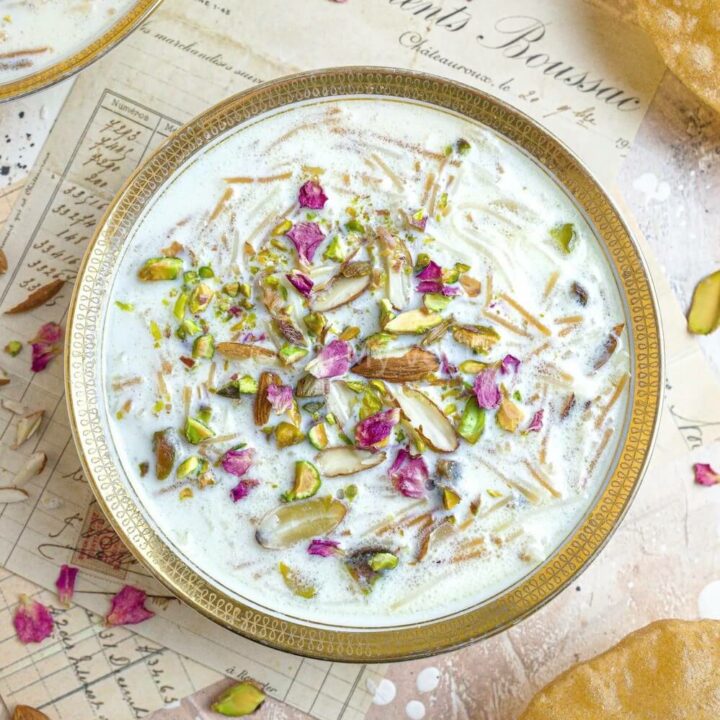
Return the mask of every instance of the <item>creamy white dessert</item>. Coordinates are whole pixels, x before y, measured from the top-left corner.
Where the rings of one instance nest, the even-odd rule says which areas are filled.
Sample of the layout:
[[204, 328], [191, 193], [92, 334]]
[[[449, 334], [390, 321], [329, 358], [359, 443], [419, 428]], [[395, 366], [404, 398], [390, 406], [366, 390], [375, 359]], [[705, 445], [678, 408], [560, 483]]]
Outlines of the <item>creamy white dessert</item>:
[[382, 99], [343, 99], [299, 105], [257, 119], [217, 140], [173, 177], [134, 228], [117, 277], [106, 325], [104, 374], [113, 438], [129, 480], [153, 524], [183, 558], [215, 583], [256, 606], [312, 622], [377, 627], [436, 618], [484, 601], [522, 578], [561, 545], [585, 513], [606, 477], [625, 422], [630, 364], [623, 309], [614, 276], [594, 232], [561, 187], [521, 151], [488, 129], [429, 106]]
[[80, 51], [103, 34], [135, 4], [135, 0], [0, 0], [0, 84], [11, 82], [40, 71]]

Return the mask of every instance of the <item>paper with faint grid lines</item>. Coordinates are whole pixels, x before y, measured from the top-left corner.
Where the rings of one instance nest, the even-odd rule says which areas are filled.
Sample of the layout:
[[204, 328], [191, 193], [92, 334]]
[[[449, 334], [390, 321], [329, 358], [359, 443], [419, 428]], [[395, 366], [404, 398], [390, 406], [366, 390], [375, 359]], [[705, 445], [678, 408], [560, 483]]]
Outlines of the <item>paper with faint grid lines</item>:
[[[612, 177], [636, 131], [663, 69], [638, 30], [618, 24], [577, 0], [547, 3], [536, 0], [510, 0], [482, 13], [471, 6], [457, 14], [412, 12], [413, 2], [374, 0], [338, 5], [321, 0], [296, 2], [290, 17], [286, 1], [266, 0], [260, 4], [229, 0], [208, 5], [198, 0], [172, 0], [121, 47], [81, 76], [73, 89], [1, 243], [8, 256], [11, 271], [0, 279], [0, 309], [9, 307], [54, 276], [73, 280], [86, 244], [107, 203], [127, 176], [177, 125], [229, 93], [291, 71], [347, 63], [394, 64], [441, 74], [478, 86], [516, 105], [550, 127], [604, 177]], [[235, 677], [251, 676], [265, 683], [269, 694], [320, 718], [361, 718], [371, 699], [366, 689], [368, 676], [383, 670], [303, 660], [244, 641], [179, 605], [130, 558], [93, 503], [69, 437], [62, 393], [62, 364], [56, 359], [44, 373], [30, 375], [27, 349], [18, 358], [0, 360], [13, 381], [0, 392], [34, 409], [42, 407], [47, 413], [39, 434], [17, 451], [9, 450], [18, 419], [0, 409], [1, 436], [0, 480], [7, 481], [36, 447], [49, 455], [48, 468], [30, 484], [31, 502], [0, 509], [0, 560], [10, 569], [50, 589], [62, 561], [72, 562], [82, 568], [77, 603], [101, 614], [107, 609], [107, 593], [129, 581], [166, 600], [153, 602], [157, 617], [137, 628], [143, 635]], [[0, 317], [0, 336], [28, 340], [44, 320], [64, 321], [71, 283], [51, 303], [25, 316]], [[601, 79], [609, 88], [626, 74], [618, 64], [625, 47], [633, 49], [632, 81], [619, 91], [639, 99], [637, 110], [621, 110], [577, 88]], [[535, 67], [544, 54], [553, 61], [573, 65], [574, 86]], [[701, 359], [691, 343], [677, 350], [678, 369], [704, 373]], [[694, 417], [699, 404], [678, 392], [674, 405], [679, 415]], [[667, 438], [672, 447], [683, 440], [670, 421]]]

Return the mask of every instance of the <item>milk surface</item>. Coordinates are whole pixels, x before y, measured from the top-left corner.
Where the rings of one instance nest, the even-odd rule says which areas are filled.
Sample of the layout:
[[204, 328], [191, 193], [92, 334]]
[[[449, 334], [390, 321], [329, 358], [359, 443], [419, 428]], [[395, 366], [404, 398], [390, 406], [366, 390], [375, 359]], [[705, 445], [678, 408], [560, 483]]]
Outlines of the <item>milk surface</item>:
[[77, 53], [104, 33], [135, 4], [134, 0], [6, 0], [0, 3], [0, 84], [11, 82], [40, 71]]
[[[182, 557], [217, 585], [257, 607], [310, 622], [348, 627], [397, 625], [442, 617], [486, 600], [526, 576], [570, 535], [604, 482], [625, 422], [630, 362], [626, 330], [619, 329], [612, 353], [595, 369], [614, 327], [625, 321], [615, 277], [591, 228], [560, 186], [522, 152], [490, 130], [438, 109], [399, 100], [342, 99], [298, 105], [256, 120], [223, 136], [190, 162], [164, 187], [133, 231], [116, 280], [105, 329], [105, 386], [114, 442], [128, 478], [152, 524]], [[295, 460], [316, 461], [317, 451], [307, 440], [279, 450], [273, 435], [254, 425], [252, 394], [233, 401], [215, 393], [232, 378], [271, 369], [293, 388], [321, 345], [307, 333], [309, 355], [292, 366], [252, 360], [198, 359], [191, 369], [180, 359], [191, 357], [192, 338], [179, 340], [173, 310], [184, 281], [141, 282], [137, 273], [148, 259], [175, 252], [187, 271], [212, 266], [216, 302], [227, 282], [247, 283], [252, 292], [246, 307], [227, 313], [212, 305], [200, 317], [216, 343], [236, 340], [275, 350], [285, 341], [274, 333], [258, 294], [258, 279], [275, 270], [296, 323], [305, 333], [306, 300], [283, 278], [290, 269], [301, 269], [320, 287], [339, 272], [340, 263], [322, 256], [354, 216], [370, 236], [383, 223], [406, 243], [414, 264], [422, 252], [444, 268], [470, 266], [464, 273], [482, 284], [479, 294], [454, 296], [443, 315], [452, 315], [456, 323], [494, 327], [501, 338], [487, 354], [475, 354], [448, 334], [427, 349], [446, 359], [436, 384], [414, 382], [457, 426], [474, 381], [474, 373], [453, 372], [465, 360], [496, 364], [509, 354], [520, 360], [518, 371], [497, 372], [497, 381], [523, 417], [514, 433], [499, 426], [495, 410], [486, 410], [484, 433], [474, 445], [461, 439], [455, 453], [421, 452], [435, 484], [420, 498], [404, 497], [388, 477], [399, 448], [416, 449], [405, 435], [393, 434], [384, 448], [387, 459], [372, 469], [345, 477], [323, 477], [318, 494], [339, 497], [349, 508], [343, 522], [329, 535], [346, 555], [310, 556], [307, 541], [279, 550], [266, 549], [256, 541], [256, 528], [265, 514], [283, 504], [282, 495], [292, 487]], [[215, 483], [201, 488], [195, 479], [155, 479], [152, 434], [168, 428], [177, 443], [176, 465], [199, 450], [183, 438], [183, 423], [208, 405], [213, 412], [208, 424], [223, 441], [203, 446]], [[382, 258], [372, 241], [361, 242], [354, 260], [369, 260], [380, 285], [325, 316], [332, 327], [325, 344], [351, 326], [360, 330], [350, 343], [356, 361], [367, 353], [362, 339], [380, 331], [378, 303], [386, 294]], [[349, 574], [344, 559], [366, 546], [395, 553], [398, 567], [384, 571], [367, 594]], [[319, 222], [327, 235], [310, 265], [300, 264], [292, 241], [273, 230], [286, 220]], [[234, 503], [228, 494], [238, 480], [215, 464], [224, 452], [242, 443], [255, 449], [255, 462], [244, 477], [258, 481], [247, 497]], [[353, 438], [361, 395], [341, 383], [368, 382], [352, 372], [329, 381], [351, 406], [351, 416], [326, 425], [332, 446]], [[322, 210], [299, 209], [298, 188], [315, 176], [329, 199]], [[571, 223], [577, 235], [571, 253], [564, 253], [550, 231]], [[316, 594], [309, 599], [294, 593], [282, 577], [280, 562]], [[400, 354], [421, 340], [422, 335], [398, 335], [384, 352]], [[456, 460], [461, 475], [450, 482], [438, 478], [437, 461]], [[431, 539], [426, 556], [418, 559], [428, 520], [449, 527]], [[451, 511], [443, 506], [440, 485], [451, 485], [461, 500]], [[431, 211], [424, 231], [408, 226], [408, 213]], [[423, 305], [413, 270], [408, 311]], [[301, 408], [301, 430], [305, 433], [315, 420]], [[536, 411], [543, 410], [542, 429], [528, 430]], [[331, 397], [315, 417], [323, 419], [334, 405]], [[270, 428], [289, 416], [272, 415]], [[300, 408], [317, 398], [296, 398]], [[535, 320], [529, 321], [507, 297]]]

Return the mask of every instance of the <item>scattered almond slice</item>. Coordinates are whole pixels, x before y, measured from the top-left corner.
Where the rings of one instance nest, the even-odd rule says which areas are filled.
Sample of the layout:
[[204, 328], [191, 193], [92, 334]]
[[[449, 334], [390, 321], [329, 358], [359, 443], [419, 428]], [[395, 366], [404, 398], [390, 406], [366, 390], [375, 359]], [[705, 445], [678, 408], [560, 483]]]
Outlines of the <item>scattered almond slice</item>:
[[38, 410], [22, 417], [18, 422], [16, 428], [16, 433], [15, 442], [11, 449], [16, 449], [33, 436], [41, 425], [44, 414], [44, 410]]
[[341, 523], [348, 511], [345, 504], [329, 495], [286, 504], [272, 510], [263, 517], [256, 532], [256, 540], [262, 546], [271, 549], [283, 549], [302, 541], [327, 535]]
[[41, 473], [44, 469], [47, 462], [47, 455], [43, 452], [35, 452], [30, 456], [25, 464], [15, 476], [13, 480], [13, 486], [17, 488], [21, 487], [31, 479]]
[[0, 248], [0, 275], [5, 274], [8, 269], [8, 263], [7, 258], [3, 250]]
[[21, 489], [13, 487], [0, 487], [0, 505], [13, 504], [27, 500], [29, 496], [28, 493]]
[[315, 460], [318, 468], [323, 476], [330, 477], [337, 477], [355, 474], [379, 465], [386, 459], [386, 452], [374, 453], [370, 451], [344, 446], [324, 449], [316, 455]]
[[404, 354], [399, 356], [379, 357], [366, 356], [352, 368], [352, 372], [367, 378], [380, 379], [392, 382], [405, 382], [422, 380], [429, 374], [437, 371], [439, 367], [439, 361], [433, 353], [414, 347]]
[[318, 312], [326, 312], [342, 306], [354, 300], [367, 290], [371, 282], [371, 275], [366, 276], [350, 277], [335, 276], [325, 288], [316, 294], [312, 301], [310, 306], [313, 311]]
[[221, 342], [216, 345], [216, 352], [222, 356], [229, 359], [276, 359], [276, 353], [267, 348], [252, 344], [233, 342]]
[[350, 421], [353, 415], [353, 408], [357, 400], [357, 395], [347, 385], [344, 381], [335, 381], [328, 383], [327, 390], [325, 397], [328, 411], [334, 415], [338, 423], [339, 427], [344, 428]]
[[9, 376], [8, 376], [2, 368], [0, 368], [0, 386], [3, 386], [9, 384], [10, 380]]
[[54, 297], [61, 289], [66, 281], [58, 279], [50, 282], [29, 294], [26, 299], [8, 310], [4, 313], [9, 315], [23, 313], [40, 307]]
[[403, 414], [433, 450], [440, 452], [454, 452], [460, 443], [452, 425], [440, 408], [427, 396], [418, 390], [397, 386], [389, 389], [395, 398]]
[[3, 399], [2, 404], [3, 408], [10, 412], [14, 414], [21, 415], [27, 415], [31, 413], [30, 409], [13, 400], [9, 399]]
[[412, 280], [412, 275], [409, 271], [412, 266], [412, 258], [405, 243], [401, 239], [392, 237], [385, 233], [379, 233], [379, 237], [383, 241], [386, 248], [384, 252], [386, 267], [386, 288], [388, 300], [396, 310], [404, 310], [410, 302], [413, 293]]

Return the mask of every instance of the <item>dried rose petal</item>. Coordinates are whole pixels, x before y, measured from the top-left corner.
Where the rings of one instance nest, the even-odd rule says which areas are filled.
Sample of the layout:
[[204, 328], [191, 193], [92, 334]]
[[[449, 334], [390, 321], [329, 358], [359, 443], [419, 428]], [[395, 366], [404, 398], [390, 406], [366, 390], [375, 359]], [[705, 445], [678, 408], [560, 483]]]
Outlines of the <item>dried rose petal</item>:
[[234, 503], [247, 497], [252, 489], [260, 484], [258, 481], [253, 479], [241, 479], [235, 487], [230, 490], [230, 496]]
[[442, 282], [435, 280], [423, 280], [416, 285], [416, 291], [423, 294], [428, 293], [435, 293], [439, 294], [443, 292], [443, 286]]
[[443, 295], [450, 297], [459, 295], [461, 293], [461, 289], [459, 287], [452, 285], [443, 285], [442, 289], [441, 291]]
[[363, 420], [356, 426], [355, 433], [356, 445], [361, 448], [372, 448], [387, 439], [390, 435], [395, 425], [399, 422], [400, 416], [400, 410], [396, 408], [382, 411], [370, 416]]
[[39, 602], [30, 598], [23, 593], [13, 618], [13, 624], [18, 638], [23, 644], [34, 643], [40, 643], [52, 634], [54, 626], [53, 618], [48, 608]]
[[296, 270], [294, 270], [285, 276], [288, 280], [299, 293], [306, 297], [310, 296], [314, 284], [311, 278], [304, 274]]
[[494, 409], [498, 407], [501, 401], [501, 394], [496, 381], [496, 371], [493, 369], [486, 370], [478, 374], [475, 379], [473, 389], [477, 399], [480, 408], [490, 409]]
[[106, 624], [112, 626], [119, 625], [136, 624], [144, 621], [154, 616], [155, 613], [145, 608], [144, 604], [146, 600], [146, 593], [142, 590], [133, 586], [126, 585], [111, 599], [111, 609], [105, 619]]
[[79, 569], [65, 564], [63, 564], [55, 584], [57, 589], [58, 598], [61, 604], [68, 607], [74, 593], [75, 583]]
[[446, 354], [442, 352], [441, 359], [440, 369], [443, 374], [450, 376], [453, 376], [457, 374], [458, 370], [457, 366], [456, 366], [450, 362]]
[[61, 352], [60, 342], [62, 335], [62, 330], [61, 326], [53, 322], [42, 325], [35, 338], [30, 341], [32, 346], [32, 353], [31, 370], [34, 372], [40, 372], [44, 370], [53, 358]]
[[352, 353], [352, 348], [348, 342], [340, 340], [333, 340], [305, 367], [306, 371], [316, 378], [321, 379], [336, 377], [345, 374], [350, 368]]
[[328, 199], [320, 183], [316, 180], [309, 180], [299, 189], [298, 200], [300, 207], [312, 209], [323, 209]]
[[287, 234], [294, 244], [296, 248], [299, 258], [304, 262], [308, 264], [312, 263], [315, 252], [324, 239], [326, 237], [318, 224], [314, 222], [297, 223]]
[[422, 280], [434, 280], [441, 281], [442, 277], [442, 268], [438, 264], [431, 260], [428, 265], [423, 268], [420, 273], [417, 274], [417, 279]]
[[292, 407], [293, 401], [293, 391], [292, 387], [284, 385], [269, 385], [267, 388], [267, 398], [271, 405], [274, 412], [278, 414], [284, 413]]
[[710, 464], [695, 463], [693, 467], [695, 475], [695, 483], [705, 486], [711, 486], [716, 484], [720, 484], [720, 474], [714, 471]]
[[539, 431], [543, 428], [543, 422], [544, 410], [540, 410], [536, 411], [532, 418], [530, 423], [527, 428], [526, 432]]
[[419, 498], [424, 496], [429, 478], [429, 471], [422, 457], [413, 458], [407, 450], [400, 449], [393, 464], [390, 469], [390, 477], [397, 490], [406, 497]]
[[518, 358], [510, 354], [508, 354], [502, 359], [500, 368], [501, 370], [501, 374], [508, 374], [511, 372], [517, 372], [521, 362]]
[[249, 469], [253, 463], [255, 450], [252, 448], [246, 448], [244, 449], [236, 449], [227, 451], [222, 457], [220, 462], [223, 469], [230, 474], [239, 477], [245, 474]]
[[339, 541], [328, 539], [313, 539], [310, 543], [307, 550], [308, 554], [323, 557], [329, 557], [339, 554]]
[[40, 344], [51, 345], [59, 342], [62, 336], [62, 330], [61, 326], [54, 322], [50, 322], [41, 326], [35, 338], [34, 338], [29, 342]]

